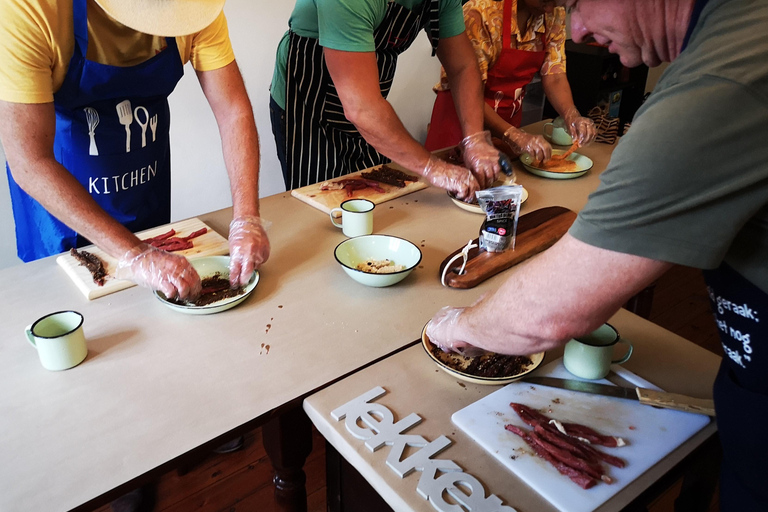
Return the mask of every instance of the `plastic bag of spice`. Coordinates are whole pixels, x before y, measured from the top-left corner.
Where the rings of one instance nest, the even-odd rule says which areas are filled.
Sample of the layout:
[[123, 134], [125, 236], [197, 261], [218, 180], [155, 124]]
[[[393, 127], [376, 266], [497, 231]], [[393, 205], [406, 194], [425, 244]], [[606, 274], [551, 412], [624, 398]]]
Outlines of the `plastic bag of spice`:
[[506, 185], [478, 191], [476, 193], [479, 205], [486, 214], [486, 218], [481, 227], [479, 237], [479, 249], [491, 252], [502, 252], [511, 247], [514, 251], [517, 225], [521, 200], [524, 188], [520, 185]]

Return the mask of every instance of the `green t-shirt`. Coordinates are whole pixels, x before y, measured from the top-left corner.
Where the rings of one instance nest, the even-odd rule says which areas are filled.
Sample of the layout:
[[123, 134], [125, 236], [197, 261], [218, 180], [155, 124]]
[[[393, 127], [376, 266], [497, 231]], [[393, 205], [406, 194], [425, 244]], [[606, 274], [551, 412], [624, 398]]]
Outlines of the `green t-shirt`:
[[701, 15], [688, 46], [663, 74], [653, 93], [637, 113], [630, 129], [617, 146], [595, 192], [571, 229], [570, 234], [587, 244], [619, 252], [705, 269], [717, 268], [723, 260], [763, 291], [768, 292], [768, 41], [764, 34], [768, 23], [768, 3], [743, 0], [710, 0]]
[[[298, 0], [289, 21], [290, 28], [300, 36], [318, 39], [321, 46], [337, 50], [356, 52], [370, 52], [376, 50], [373, 34], [383, 20], [388, 4], [388, 0]], [[439, 6], [439, 38], [446, 38], [461, 34], [464, 30], [464, 23], [461, 0], [441, 0]], [[286, 67], [289, 39], [288, 31], [280, 41], [277, 51], [276, 63], [270, 91], [277, 104], [285, 109]], [[412, 10], [421, 8], [423, 0], [393, 0], [398, 4]]]

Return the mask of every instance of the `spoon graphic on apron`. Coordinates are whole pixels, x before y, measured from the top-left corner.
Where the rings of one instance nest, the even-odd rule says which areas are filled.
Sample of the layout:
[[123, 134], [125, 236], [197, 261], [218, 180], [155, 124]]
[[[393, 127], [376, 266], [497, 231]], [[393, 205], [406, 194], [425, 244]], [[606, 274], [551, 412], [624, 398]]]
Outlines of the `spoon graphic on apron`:
[[[147, 128], [150, 118], [148, 112], [146, 108], [142, 106], [137, 106], [134, 111], [134, 117], [136, 121], [142, 129], [142, 135], [141, 139], [142, 143], [142, 148], [146, 146], [146, 134]], [[138, 114], [139, 114], [140, 110], [144, 115], [144, 121], [142, 122]]]
[[130, 125], [133, 120], [133, 115], [130, 100], [126, 99], [116, 105], [116, 109], [118, 114], [120, 124], [125, 125], [126, 137], [126, 153], [130, 152]]

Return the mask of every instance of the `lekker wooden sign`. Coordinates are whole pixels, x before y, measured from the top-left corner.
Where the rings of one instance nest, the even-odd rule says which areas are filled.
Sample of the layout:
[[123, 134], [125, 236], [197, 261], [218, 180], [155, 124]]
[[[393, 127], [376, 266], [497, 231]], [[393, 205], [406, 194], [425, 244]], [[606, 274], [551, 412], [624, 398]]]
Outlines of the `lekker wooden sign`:
[[[125, 280], [119, 280], [114, 277], [118, 262], [95, 246], [91, 245], [80, 249], [95, 255], [103, 261], [108, 275], [104, 285], [100, 286], [93, 282], [92, 274], [83, 266], [68, 252], [60, 254], [56, 260], [87, 299], [92, 300], [134, 286], [133, 282]], [[197, 257], [229, 254], [228, 240], [210, 228], [197, 217], [150, 229], [136, 234], [141, 239], [153, 238], [174, 229], [177, 237], [185, 237], [203, 228], [208, 228], [205, 233], [191, 240], [193, 248], [174, 252], [191, 260]]]
[[[540, 209], [521, 216], [518, 221], [515, 249], [502, 252], [493, 252], [481, 251], [476, 247], [468, 251], [468, 258], [463, 274], [458, 274], [464, 258], [458, 258], [446, 272], [444, 284], [451, 287], [464, 289], [473, 288], [487, 279], [539, 253], [551, 246], [566, 233], [576, 218], [576, 213], [564, 207], [555, 206]], [[444, 269], [456, 255], [462, 253], [463, 247], [449, 255], [440, 265], [439, 275], [442, 279]], [[477, 246], [477, 238], [472, 243]]]

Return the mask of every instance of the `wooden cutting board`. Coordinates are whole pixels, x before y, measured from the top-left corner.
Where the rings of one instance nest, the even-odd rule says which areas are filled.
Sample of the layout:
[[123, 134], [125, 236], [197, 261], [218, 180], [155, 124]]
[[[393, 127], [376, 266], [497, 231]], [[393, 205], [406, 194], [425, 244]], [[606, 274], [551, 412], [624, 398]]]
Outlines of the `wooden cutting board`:
[[[376, 205], [411, 193], [426, 188], [428, 185], [424, 179], [391, 162], [388, 166], [413, 176], [419, 180], [414, 182], [406, 182], [406, 186], [401, 188], [383, 183], [378, 184], [385, 192], [379, 192], [371, 188], [367, 188], [353, 191], [350, 197], [345, 190], [321, 190], [322, 183], [314, 184], [290, 191], [292, 196], [330, 215], [331, 209], [339, 207], [342, 202], [348, 199], [368, 199]], [[328, 181], [336, 181], [353, 178], [358, 178], [363, 173], [381, 166], [376, 166], [353, 173]]]
[[[58, 256], [56, 261], [88, 299], [92, 300], [136, 285], [132, 281], [114, 279], [117, 261], [93, 245], [81, 248], [81, 249], [98, 256], [102, 260], [109, 275], [103, 287], [97, 285], [93, 280], [90, 272], [67, 252]], [[196, 217], [186, 220], [168, 224], [137, 233], [138, 238], [145, 239], [163, 234], [174, 228], [176, 232], [175, 236], [184, 237], [204, 227], [208, 229], [206, 233], [191, 240], [194, 248], [175, 252], [189, 259], [203, 256], [224, 255], [229, 253], [228, 241]]]
[[[463, 274], [457, 274], [463, 261], [462, 257], [456, 260], [446, 274], [445, 281], [447, 285], [454, 288], [467, 289], [476, 286], [487, 279], [539, 253], [551, 246], [566, 233], [576, 218], [576, 214], [567, 208], [555, 206], [543, 208], [521, 216], [518, 221], [515, 248], [500, 252], [493, 252], [481, 251], [477, 248], [471, 249], [468, 254], [469, 258]], [[442, 278], [443, 270], [453, 257], [462, 251], [463, 247], [451, 253], [441, 264], [438, 278]], [[473, 243], [477, 245], [479, 239], [474, 239]]]
[[[703, 415], [650, 407], [636, 401], [588, 394], [536, 385], [522, 381], [512, 383], [453, 414], [452, 422], [513, 473], [558, 509], [565, 512], [589, 512], [595, 510], [709, 423], [711, 418]], [[582, 489], [543, 460], [533, 455], [522, 439], [504, 429], [504, 425], [511, 423], [525, 429], [530, 430], [509, 406], [510, 402], [522, 403], [540, 411], [550, 417], [590, 426], [602, 434], [622, 437], [628, 445], [618, 448], [596, 447], [600, 450], [625, 460], [626, 466], [620, 469], [604, 464], [607, 474], [615, 480], [611, 485], [600, 483], [588, 490]], [[563, 378], [574, 378], [562, 365], [561, 358], [535, 371], [535, 375]], [[658, 388], [628, 370], [615, 365], [611, 368], [626, 380], [636, 385], [654, 389]], [[608, 380], [599, 380], [601, 384], [612, 385]]]

